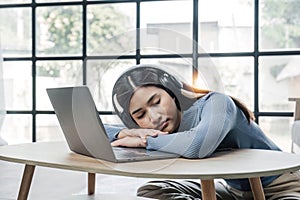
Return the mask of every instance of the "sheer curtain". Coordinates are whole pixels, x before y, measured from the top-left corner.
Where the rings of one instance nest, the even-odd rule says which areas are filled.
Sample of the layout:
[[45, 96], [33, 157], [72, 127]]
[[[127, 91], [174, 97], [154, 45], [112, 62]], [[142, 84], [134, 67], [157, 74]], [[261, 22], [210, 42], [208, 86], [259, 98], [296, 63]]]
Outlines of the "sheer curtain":
[[4, 87], [3, 72], [3, 62], [2, 51], [0, 47], [0, 146], [2, 145], [6, 145], [7, 143], [1, 136], [1, 130], [4, 120], [6, 112], [5, 107], [4, 91]]

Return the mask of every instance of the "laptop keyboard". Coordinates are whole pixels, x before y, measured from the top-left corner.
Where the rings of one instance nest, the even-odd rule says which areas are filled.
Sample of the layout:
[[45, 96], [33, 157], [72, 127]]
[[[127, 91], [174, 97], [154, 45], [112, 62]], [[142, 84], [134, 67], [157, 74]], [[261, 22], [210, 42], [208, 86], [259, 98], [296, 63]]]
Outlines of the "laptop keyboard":
[[141, 149], [137, 148], [127, 148], [117, 147], [113, 147], [114, 152], [117, 157], [141, 157], [150, 156], [145, 149], [139, 148]]

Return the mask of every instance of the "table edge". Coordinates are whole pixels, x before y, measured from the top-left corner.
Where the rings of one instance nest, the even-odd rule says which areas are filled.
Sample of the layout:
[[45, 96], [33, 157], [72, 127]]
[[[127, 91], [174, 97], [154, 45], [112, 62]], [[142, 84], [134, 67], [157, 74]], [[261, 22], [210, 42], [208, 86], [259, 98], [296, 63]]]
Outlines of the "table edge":
[[118, 170], [109, 170], [90, 168], [84, 168], [76, 166], [72, 166], [54, 163], [28, 160], [16, 158], [11, 158], [0, 155], [0, 160], [17, 163], [28, 165], [46, 167], [58, 169], [77, 171], [91, 173], [110, 175], [124, 176], [128, 177], [145, 178], [159, 178], [182, 179], [200, 179], [204, 180], [221, 178], [224, 179], [229, 179], [250, 178], [266, 176], [273, 176], [296, 171], [300, 169], [300, 165], [284, 169], [274, 170], [257, 172], [253, 173], [246, 173], [226, 174], [187, 174], [160, 174], [145, 172], [140, 173], [120, 171]]

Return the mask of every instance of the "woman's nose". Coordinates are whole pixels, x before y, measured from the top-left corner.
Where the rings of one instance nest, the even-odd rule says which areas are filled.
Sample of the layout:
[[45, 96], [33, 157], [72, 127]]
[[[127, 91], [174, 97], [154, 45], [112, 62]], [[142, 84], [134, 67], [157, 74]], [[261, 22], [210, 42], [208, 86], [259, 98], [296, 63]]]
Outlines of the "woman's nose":
[[149, 116], [152, 123], [155, 124], [160, 123], [162, 115], [161, 117], [161, 115], [158, 111], [157, 109], [150, 109], [149, 112]]

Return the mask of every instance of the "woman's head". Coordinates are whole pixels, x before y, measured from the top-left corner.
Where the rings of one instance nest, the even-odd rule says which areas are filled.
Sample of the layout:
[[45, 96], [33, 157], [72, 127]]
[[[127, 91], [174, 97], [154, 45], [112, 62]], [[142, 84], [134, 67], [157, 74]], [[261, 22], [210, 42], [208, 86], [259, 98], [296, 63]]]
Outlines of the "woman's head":
[[[185, 95], [188, 93], [191, 94], [192, 90], [190, 86], [181, 81], [173, 75], [155, 66], [151, 65], [137, 65], [124, 72], [118, 79], [115, 84], [113, 90], [112, 99], [113, 97], [113, 105], [116, 112], [123, 122], [128, 128], [135, 128], [139, 127], [146, 128], [150, 128], [150, 125], [138, 123], [140, 122], [132, 112], [133, 105], [137, 105], [138, 103], [142, 103], [141, 99], [151, 92], [155, 93], [164, 94], [166, 95], [160, 97], [166, 97], [167, 94], [171, 100], [172, 98], [172, 106], [174, 102], [175, 107], [172, 107], [171, 104], [167, 104], [160, 107], [161, 111], [167, 107], [175, 109], [176, 113], [187, 109], [194, 103], [196, 99], [193, 95], [189, 96]], [[144, 102], [145, 104], [149, 99]], [[175, 119], [177, 114], [174, 115]], [[138, 95], [140, 94], [145, 94], [144, 95]], [[148, 93], [144, 91], [146, 91], [150, 92]]]
[[[113, 106], [117, 114], [127, 128], [150, 128], [159, 129], [167, 132], [171, 132], [175, 130], [179, 124], [181, 117], [181, 112], [187, 109], [200, 97], [208, 93], [208, 90], [199, 89], [189, 85], [167, 72], [153, 65], [137, 65], [124, 72], [117, 80], [113, 88], [112, 95]], [[242, 111], [245, 115], [248, 121], [254, 120], [255, 118], [252, 112], [248, 110], [248, 108], [235, 98], [232, 98], [235, 103]], [[157, 119], [141, 118], [139, 114], [141, 114], [145, 112], [150, 116], [157, 116], [160, 121], [156, 122]], [[155, 106], [159, 98], [154, 102], [148, 100], [157, 96], [154, 94], [159, 94], [160, 100], [159, 105]], [[148, 106], [147, 102], [152, 102]], [[136, 110], [142, 111], [142, 112], [136, 112]], [[165, 100], [161, 101], [163, 97]], [[154, 124], [161, 123], [158, 125]]]
[[136, 124], [140, 127], [145, 128], [149, 128], [171, 133], [178, 128], [181, 120], [181, 112], [176, 102], [176, 98], [171, 96], [165, 89], [152, 85], [145, 85], [147, 86], [142, 86], [136, 89], [132, 96], [130, 100], [129, 107], [129, 113]]

